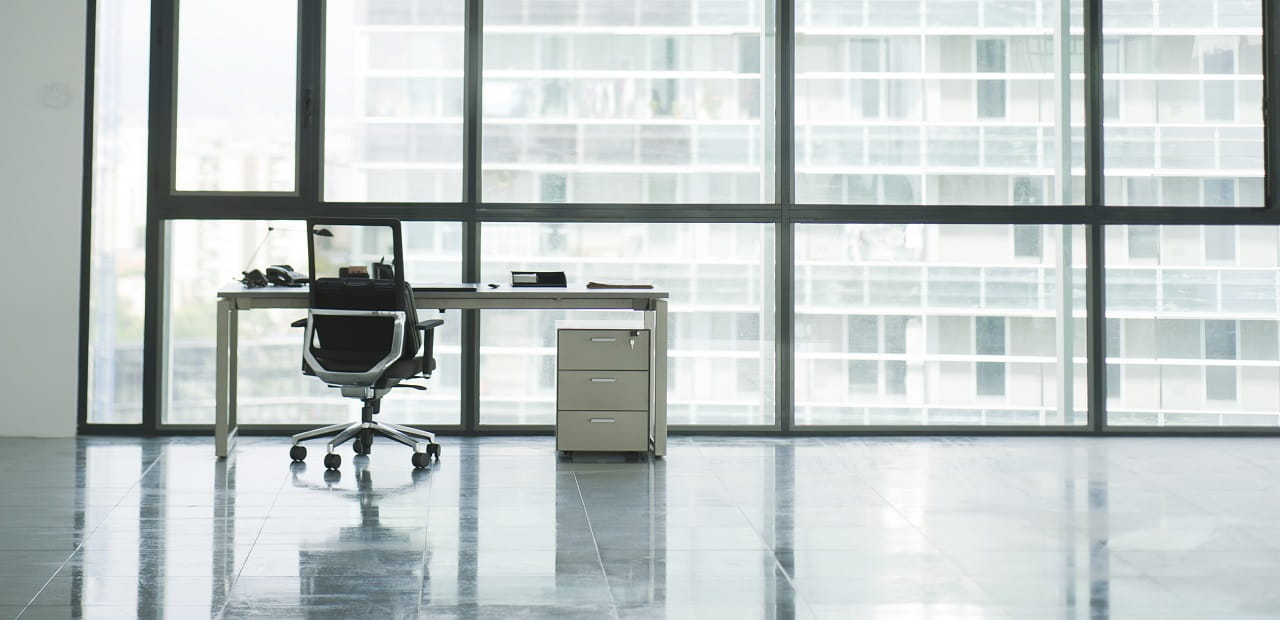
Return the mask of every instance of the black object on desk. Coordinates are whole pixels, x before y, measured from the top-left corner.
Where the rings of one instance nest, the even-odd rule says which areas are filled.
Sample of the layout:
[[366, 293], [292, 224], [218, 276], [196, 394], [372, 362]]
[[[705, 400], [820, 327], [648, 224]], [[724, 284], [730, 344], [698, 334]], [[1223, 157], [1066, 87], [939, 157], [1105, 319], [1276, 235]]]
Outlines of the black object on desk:
[[567, 287], [567, 282], [565, 273], [561, 271], [511, 271], [512, 287]]

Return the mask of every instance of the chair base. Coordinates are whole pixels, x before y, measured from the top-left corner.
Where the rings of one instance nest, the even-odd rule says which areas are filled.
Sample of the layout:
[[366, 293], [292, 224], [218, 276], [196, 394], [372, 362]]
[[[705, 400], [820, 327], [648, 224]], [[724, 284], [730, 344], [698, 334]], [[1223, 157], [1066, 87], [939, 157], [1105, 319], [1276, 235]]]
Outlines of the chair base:
[[300, 445], [302, 441], [322, 437], [333, 436], [327, 445], [324, 463], [327, 469], [338, 469], [342, 458], [334, 452], [337, 447], [350, 440], [355, 440], [357, 454], [368, 454], [371, 450], [372, 438], [377, 434], [410, 447], [414, 450], [411, 461], [415, 468], [427, 467], [432, 456], [439, 461], [440, 445], [434, 441], [435, 437], [434, 433], [402, 425], [369, 421], [336, 424], [292, 435], [293, 447], [290, 453], [292, 460], [299, 461], [305, 460], [306, 448]]
[[327, 453], [333, 453], [336, 448], [346, 442], [356, 438], [362, 430], [368, 430], [375, 434], [389, 438], [414, 449], [415, 452], [426, 453], [431, 451], [430, 446], [436, 442], [434, 433], [402, 425], [379, 422], [356, 422], [352, 423], [342, 423], [305, 431], [292, 436], [293, 445], [297, 445], [304, 441], [320, 437], [333, 436], [327, 445]]
[[[306, 449], [300, 442], [315, 438], [333, 436], [327, 445], [324, 463], [327, 469], [338, 469], [342, 458], [334, 452], [336, 448], [346, 442], [354, 439], [355, 452], [359, 455], [370, 454], [373, 437], [379, 435], [413, 448], [412, 463], [415, 468], [425, 468], [433, 455], [439, 461], [440, 445], [435, 442], [435, 434], [408, 426], [374, 421], [373, 416], [379, 412], [381, 394], [369, 387], [370, 392], [362, 398], [361, 421], [352, 423], [340, 423], [298, 433], [292, 436], [291, 459], [298, 463], [306, 458]], [[390, 388], [380, 388], [384, 394]]]

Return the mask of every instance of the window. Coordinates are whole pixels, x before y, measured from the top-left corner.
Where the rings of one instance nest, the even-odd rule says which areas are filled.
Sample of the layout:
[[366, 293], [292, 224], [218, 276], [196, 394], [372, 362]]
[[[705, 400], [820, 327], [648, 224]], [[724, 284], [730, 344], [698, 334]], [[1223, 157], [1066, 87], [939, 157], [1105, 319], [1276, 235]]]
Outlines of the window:
[[[487, 223], [482, 226], [482, 279], [493, 282], [508, 282], [511, 269], [552, 269], [565, 271], [569, 282], [584, 282], [592, 279], [651, 280], [671, 290], [668, 396], [668, 419], [671, 424], [769, 425], [774, 421], [773, 370], [772, 226], [756, 224], [537, 223]], [[550, 425], [555, 423], [555, 320], [564, 319], [636, 320], [632, 312], [580, 312], [509, 310], [482, 311], [480, 333], [480, 424], [485, 425]], [[839, 377], [842, 386], [852, 379], [877, 381], [873, 375], [849, 373]], [[876, 342], [875, 326], [858, 333]]]
[[1043, 185], [1041, 179], [1026, 177], [1015, 177], [1013, 180], [1013, 198], [1012, 203], [1016, 205], [1033, 205], [1044, 204], [1043, 193]]
[[881, 39], [853, 39], [849, 41], [850, 55], [850, 66], [854, 71], [867, 72], [878, 72], [883, 70], [880, 57]]
[[899, 360], [888, 360], [883, 363], [885, 372], [884, 381], [884, 390], [887, 395], [902, 396], [907, 393], [907, 365], [905, 361]]
[[1210, 401], [1235, 401], [1237, 397], [1237, 369], [1233, 367], [1209, 366], [1205, 368], [1205, 398]]
[[[1078, 203], [1084, 199], [1075, 182], [1064, 198], [1057, 197], [1068, 179], [1055, 179], [1064, 150], [1055, 146], [1055, 109], [1084, 110], [1082, 81], [1075, 82], [1053, 62], [1057, 2], [1047, 3], [1044, 10], [1000, 10], [977, 1], [937, 4], [873, 0], [861, 3], [866, 13], [856, 25], [835, 26], [842, 12], [832, 3], [797, 7], [794, 90], [795, 128], [795, 200], [807, 204], [988, 205]], [[1065, 132], [1074, 143], [1065, 152], [1067, 169], [1083, 166], [1082, 115]], [[1072, 8], [1070, 28], [1080, 33], [1081, 0], [1063, 0]], [[1074, 67], [1080, 67], [1082, 46], [1073, 43], [1066, 51]], [[1067, 82], [1066, 101], [1055, 101], [1054, 81]]]
[[[1223, 320], [1205, 320], [1204, 325], [1205, 360], [1235, 360], [1237, 348], [1236, 336], [1237, 326], [1235, 321]], [[1205, 389], [1206, 399], [1214, 401], [1234, 401], [1237, 395], [1236, 376], [1236, 368], [1229, 366], [1205, 366]]]
[[[1206, 80], [1203, 85], [1204, 91], [1204, 117], [1206, 121], [1233, 121], [1235, 117], [1235, 83], [1227, 80]], [[1235, 73], [1234, 62], [1234, 49], [1226, 46], [1213, 46], [1202, 54], [1203, 72], [1207, 75], [1230, 75]]]
[[[527, 49], [526, 53], [484, 54], [481, 189], [483, 201], [527, 203], [760, 203], [772, 200], [772, 102], [761, 93], [772, 92], [773, 77], [762, 70], [773, 66], [760, 60], [772, 49], [772, 36], [765, 28], [763, 5], [758, 0], [715, 3], [708, 5], [645, 2], [623, 10], [605, 10], [607, 3], [568, 4], [554, 0], [485, 3], [484, 50]], [[705, 137], [734, 144], [733, 149], [714, 149], [704, 157], [697, 147]], [[552, 148], [545, 148], [537, 139], [553, 131], [561, 137]]]
[[1204, 325], [1205, 359], [1236, 359], [1236, 334], [1237, 326], [1235, 321], [1223, 320], [1205, 320]]
[[427, 3], [404, 3], [391, 0], [331, 0], [326, 4], [325, 63], [324, 199], [333, 202], [455, 202], [462, 199], [463, 117], [463, 0], [443, 0]]
[[[849, 64], [853, 71], [868, 73], [877, 73], [883, 70], [881, 62], [881, 39], [854, 39], [849, 42], [851, 58]], [[877, 118], [881, 117], [882, 83], [868, 80], [858, 86], [861, 92], [862, 118]]]
[[[1005, 321], [1003, 317], [975, 317], [974, 322], [975, 344], [975, 353], [980, 356], [1001, 356], [1005, 354]], [[1003, 396], [1005, 392], [1005, 363], [980, 361], [975, 363], [976, 383], [976, 391], [979, 396]]]
[[[1104, 51], [1104, 101], [1107, 112], [1104, 124], [1106, 203], [1115, 206], [1263, 206], [1262, 29], [1262, 1], [1218, 3], [1104, 0], [1103, 5]], [[1203, 201], [1182, 186], [1206, 178], [1228, 178], [1238, 184], [1237, 196], [1227, 203], [1208, 197]], [[1165, 191], [1126, 195], [1123, 179], [1150, 179]], [[1133, 18], [1135, 5], [1146, 15], [1136, 27]]]
[[1127, 236], [1128, 258], [1133, 259], [1154, 259], [1159, 258], [1160, 248], [1160, 229], [1156, 227], [1128, 227]]
[[1234, 179], [1205, 179], [1203, 182], [1203, 189], [1204, 193], [1203, 204], [1206, 206], [1222, 206], [1226, 207], [1235, 206], [1236, 182]]
[[540, 198], [542, 202], [562, 202], [566, 200], [567, 184], [567, 178], [565, 174], [544, 174], [540, 176]]
[[[1004, 118], [1006, 114], [1006, 82], [1002, 80], [978, 80], [976, 84], [977, 102], [977, 117], [982, 118]], [[980, 39], [975, 42], [975, 70], [979, 73], [1002, 73], [1006, 72], [1006, 41], [999, 39]]]
[[143, 331], [144, 314], [148, 107], [146, 81], [149, 64], [149, 4], [116, 0], [99, 0], [96, 6], [95, 69], [99, 76], [116, 76], [112, 79], [95, 79], [93, 104], [92, 201], [89, 271], [83, 275], [89, 281], [89, 306], [86, 422], [93, 423], [128, 424], [142, 421]]
[[175, 189], [181, 191], [290, 192], [296, 191], [297, 27], [297, 3], [282, 2], [261, 3], [254, 0], [184, 0], [178, 4], [180, 37], [177, 46], [177, 83]]
[[1013, 225], [1014, 247], [1014, 256], [1022, 258], [1040, 258], [1042, 251], [1042, 228], [1037, 225]]
[[[1103, 53], [1104, 71], [1112, 72], [1117, 71], [1121, 61], [1122, 48], [1119, 40], [1113, 37], [1106, 37], [1103, 42]], [[1121, 97], [1119, 88], [1104, 89], [1104, 118], [1108, 120], [1118, 119], [1120, 115], [1120, 103]]]
[[879, 321], [877, 316], [854, 315], [847, 318], [848, 342], [848, 350], [853, 353], [880, 353], [880, 346]]
[[[1042, 249], [1037, 256], [1015, 257], [1011, 251], [1011, 225], [797, 224], [795, 247], [795, 418], [797, 426], [956, 425], [1072, 425], [1084, 422], [1086, 402], [1077, 398], [1069, 415], [1060, 415], [1055, 397], [1058, 379], [1057, 334], [1062, 328], [1055, 285], [1060, 254], [1057, 250], [1065, 233], [1076, 247], [1083, 247], [1083, 227], [1030, 226]], [[1084, 390], [1084, 315], [1072, 319], [1075, 368], [1073, 390]], [[1083, 308], [1084, 282], [1073, 282], [1069, 306]]]
[[849, 392], [855, 394], [861, 393], [875, 395], [878, 390], [880, 376], [877, 362], [868, 360], [850, 360], [848, 367]]
[[882, 316], [852, 315], [846, 318], [848, 337], [847, 350], [851, 353], [864, 354], [862, 358], [849, 360], [849, 381], [851, 393], [862, 394], [873, 398], [882, 395], [901, 395], [906, 393], [906, 362], [897, 358], [906, 352], [906, 345], [908, 326], [912, 319], [905, 316]]
[[1211, 262], [1234, 262], [1236, 258], [1236, 239], [1237, 231], [1234, 227], [1224, 226], [1204, 226], [1202, 230], [1204, 242], [1205, 260]]
[[[1275, 426], [1280, 397], [1275, 388], [1280, 382], [1280, 324], [1274, 318], [1280, 309], [1280, 275], [1273, 257], [1280, 243], [1275, 226], [1112, 226], [1107, 229], [1108, 245], [1126, 237], [1163, 237], [1166, 247], [1157, 259], [1139, 265], [1125, 264], [1125, 257], [1108, 255], [1107, 314], [1124, 316], [1108, 321], [1108, 381], [1121, 381], [1119, 392], [1109, 391], [1108, 424], [1115, 426]], [[1118, 348], [1111, 336], [1113, 320], [1122, 321], [1123, 348]], [[1126, 300], [1125, 289], [1145, 299], [1139, 307]]]
[[1122, 321], [1118, 319], [1108, 318], [1105, 323], [1107, 348], [1106, 355], [1108, 360], [1106, 377], [1107, 387], [1107, 399], [1112, 400], [1119, 399], [1123, 393], [1124, 378], [1122, 365], [1110, 362], [1124, 357]]
[[[211, 293], [241, 269], [269, 223], [282, 222], [254, 263], [302, 262], [288, 219], [327, 211], [350, 216], [361, 211], [405, 219], [413, 271], [432, 281], [460, 278], [466, 230], [470, 270], [502, 282], [514, 267], [565, 269], [577, 280], [614, 275], [654, 280], [672, 291], [671, 422], [678, 424], [775, 424], [778, 363], [794, 368], [794, 426], [1003, 425], [1072, 426], [1085, 420], [1085, 286], [1105, 286], [1110, 425], [1280, 425], [1280, 277], [1277, 232], [1265, 210], [1263, 3], [1258, 0], [1102, 0], [1101, 92], [1102, 124], [1085, 129], [1084, 0], [800, 0], [795, 7], [794, 65], [779, 63], [775, 5], [760, 0], [668, 1], [485, 0], [478, 31], [468, 33], [464, 0], [345, 0], [269, 3], [160, 0], [178, 9], [173, 71], [152, 78], [156, 87], [172, 88], [174, 123], [147, 127], [148, 11], [100, 0], [94, 105], [87, 336], [89, 423], [141, 420], [143, 297], [159, 290], [161, 363], [144, 365], [164, 391], [160, 423], [207, 424], [211, 415]], [[459, 365], [461, 346], [481, 345], [478, 375], [442, 372], [424, 407], [389, 412], [393, 418], [452, 424], [477, 394], [481, 425], [551, 424], [555, 358], [547, 340], [559, 312], [485, 311], [476, 330], [442, 332], [442, 365]], [[271, 313], [245, 317], [242, 332], [242, 420], [252, 423], [313, 422], [349, 414], [295, 376], [296, 337]], [[147, 207], [147, 133], [175, 147], [173, 162], [154, 162], [175, 190]], [[1085, 147], [1102, 133], [1104, 203], [1084, 209], [1056, 209], [1085, 202]], [[1082, 240], [1090, 225], [1105, 233], [1103, 281], [1083, 264], [1097, 249]], [[794, 287], [780, 292], [773, 280], [776, 248], [789, 248]], [[143, 257], [146, 223], [158, 217], [163, 257]], [[777, 313], [793, 317], [794, 349], [778, 350]], [[787, 128], [774, 125], [780, 82], [794, 113]], [[794, 198], [798, 220], [791, 240], [774, 238]], [[482, 44], [482, 66], [465, 62], [469, 42]], [[1073, 410], [1058, 411], [1058, 395], [1075, 394]], [[158, 282], [143, 277], [156, 261], [166, 266]], [[481, 102], [465, 97], [464, 84], [481, 85]], [[1246, 208], [1222, 220], [1205, 209]], [[856, 223], [879, 217], [916, 223]]]

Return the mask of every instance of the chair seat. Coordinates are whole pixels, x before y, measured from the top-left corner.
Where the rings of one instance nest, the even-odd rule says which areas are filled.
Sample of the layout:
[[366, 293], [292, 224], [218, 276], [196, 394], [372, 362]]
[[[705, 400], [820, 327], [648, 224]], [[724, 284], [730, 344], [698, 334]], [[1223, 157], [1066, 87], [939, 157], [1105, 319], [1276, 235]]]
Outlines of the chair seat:
[[[371, 367], [382, 358], [371, 359], [367, 356], [355, 355], [347, 355], [340, 357], [316, 355], [317, 359], [326, 369], [337, 372], [363, 372]], [[422, 357], [402, 358], [391, 364], [383, 374], [383, 378], [395, 378], [400, 379], [414, 377], [423, 372], [425, 363], [429, 368], [426, 375], [436, 368], [434, 358], [428, 362]], [[314, 375], [315, 373], [304, 360], [303, 365], [303, 374]]]

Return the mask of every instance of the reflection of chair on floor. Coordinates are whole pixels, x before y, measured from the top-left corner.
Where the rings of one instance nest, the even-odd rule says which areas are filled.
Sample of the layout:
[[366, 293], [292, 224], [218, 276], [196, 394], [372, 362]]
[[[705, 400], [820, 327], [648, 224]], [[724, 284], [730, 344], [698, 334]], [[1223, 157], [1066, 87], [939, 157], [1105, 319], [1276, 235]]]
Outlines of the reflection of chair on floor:
[[[299, 590], [307, 605], [307, 616], [334, 618], [335, 609], [309, 599], [331, 600], [345, 612], [361, 611], [367, 617], [390, 617], [408, 610], [417, 610], [421, 592], [421, 581], [431, 556], [421, 536], [414, 540], [421, 529], [384, 526], [379, 518], [381, 499], [402, 493], [427, 492], [426, 471], [414, 471], [413, 483], [395, 488], [375, 490], [370, 470], [356, 464], [354, 500], [358, 501], [360, 518], [358, 525], [341, 527], [336, 534], [317, 544], [302, 543], [298, 551]], [[341, 473], [326, 470], [324, 491], [335, 494], [345, 505], [353, 495], [334, 486]], [[294, 468], [293, 486], [322, 488], [299, 479], [302, 468]], [[377, 596], [370, 596], [370, 583], [376, 583]], [[349, 609], [352, 605], [365, 609]]]
[[[362, 400], [361, 421], [331, 425], [294, 435], [290, 457], [297, 462], [306, 458], [306, 448], [299, 443], [316, 437], [334, 436], [328, 443], [324, 467], [337, 470], [342, 461], [335, 448], [351, 439], [357, 455], [370, 454], [374, 436], [383, 436], [413, 448], [412, 463], [415, 468], [427, 467], [433, 454], [438, 461], [440, 448], [432, 433], [408, 426], [374, 421], [373, 416], [379, 413], [381, 398], [395, 387], [427, 388], [400, 382], [409, 378], [428, 378], [436, 366], [432, 356], [434, 329], [444, 323], [439, 318], [418, 322], [412, 292], [403, 275], [403, 250], [398, 220], [308, 220], [311, 279], [308, 318], [293, 325], [306, 327], [302, 372], [319, 377], [332, 387], [339, 387], [343, 396]], [[393, 265], [386, 265], [382, 259], [389, 254], [393, 256]]]

